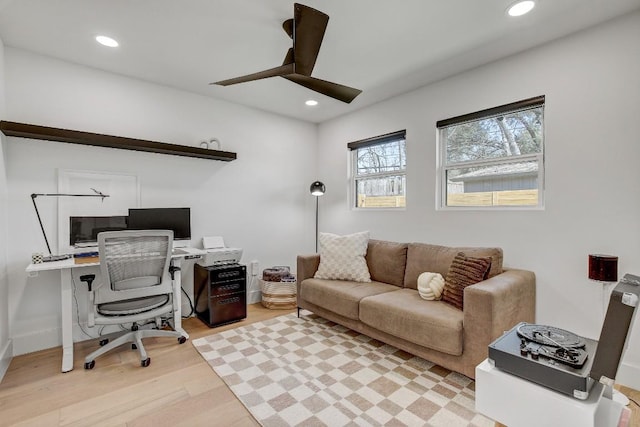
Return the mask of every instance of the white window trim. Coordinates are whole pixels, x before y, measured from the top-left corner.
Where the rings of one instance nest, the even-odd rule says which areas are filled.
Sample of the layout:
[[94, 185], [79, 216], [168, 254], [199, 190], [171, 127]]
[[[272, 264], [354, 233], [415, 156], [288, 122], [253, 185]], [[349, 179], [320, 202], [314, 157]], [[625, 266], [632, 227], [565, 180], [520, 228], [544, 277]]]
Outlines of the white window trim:
[[[407, 168], [406, 164], [408, 162], [406, 130], [398, 132], [405, 132], [404, 141], [405, 139], [405, 168], [401, 170], [368, 174], [364, 176], [356, 176], [357, 166], [357, 149], [349, 149], [347, 153], [348, 157], [348, 163], [349, 167], [348, 174], [348, 195], [349, 195], [348, 199], [349, 206], [352, 211], [402, 211], [406, 210], [407, 198], [407, 189], [405, 185], [405, 206], [397, 207], [358, 207], [356, 198], [357, 198], [356, 180], [361, 179], [378, 178], [382, 177], [403, 175], [406, 183], [407, 175]], [[385, 135], [366, 139], [374, 139], [383, 138]]]
[[[545, 186], [545, 169], [544, 162], [545, 158], [546, 126], [543, 126], [543, 142], [540, 153], [475, 161], [459, 162], [447, 164], [446, 155], [446, 142], [443, 136], [443, 129], [436, 128], [437, 149], [436, 158], [436, 196], [435, 205], [436, 211], [536, 211], [545, 209], [545, 198], [544, 194]], [[446, 174], [449, 169], [456, 169], [462, 167], [473, 167], [500, 164], [511, 163], [536, 160], [538, 164], [538, 205], [510, 205], [488, 206], [449, 206], [446, 203], [447, 191], [447, 183]], [[514, 107], [513, 111], [518, 111]], [[543, 121], [544, 119], [544, 109], [543, 111]], [[502, 108], [507, 106], [495, 107]]]

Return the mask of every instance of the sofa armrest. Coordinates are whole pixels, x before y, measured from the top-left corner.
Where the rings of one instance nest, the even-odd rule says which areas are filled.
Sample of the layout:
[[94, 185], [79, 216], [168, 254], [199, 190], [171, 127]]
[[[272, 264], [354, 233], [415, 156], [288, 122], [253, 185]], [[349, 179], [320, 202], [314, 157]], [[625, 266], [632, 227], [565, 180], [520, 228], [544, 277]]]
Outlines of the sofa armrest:
[[319, 267], [320, 259], [320, 254], [313, 254], [311, 255], [298, 255], [297, 260], [297, 268], [296, 272], [297, 282], [297, 290], [298, 300], [300, 297], [300, 287], [302, 282], [306, 279], [314, 277], [315, 273]]
[[519, 322], [534, 322], [536, 293], [535, 284], [535, 275], [532, 271], [509, 269], [498, 275], [479, 283], [467, 287], [464, 291], [464, 307], [463, 320], [465, 339], [465, 346], [476, 347], [471, 349], [465, 348], [465, 353], [469, 350], [485, 356], [476, 362], [478, 363], [486, 357], [488, 345]]

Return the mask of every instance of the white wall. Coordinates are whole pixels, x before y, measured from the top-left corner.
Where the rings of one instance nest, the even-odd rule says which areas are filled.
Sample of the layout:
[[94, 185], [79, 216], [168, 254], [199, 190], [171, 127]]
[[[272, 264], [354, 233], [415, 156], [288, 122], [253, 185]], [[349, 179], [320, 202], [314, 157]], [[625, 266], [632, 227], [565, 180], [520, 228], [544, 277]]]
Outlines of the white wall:
[[[244, 249], [243, 262], [258, 260], [262, 268], [274, 265], [295, 265], [295, 257], [301, 251], [314, 251], [313, 201], [307, 187], [316, 178], [314, 169], [318, 126], [161, 86], [63, 62], [12, 48], [6, 48], [7, 120], [196, 146], [201, 140], [216, 137], [222, 141], [223, 149], [237, 153], [238, 160], [225, 162], [7, 137], [5, 157], [8, 183], [8, 236], [9, 306], [10, 328], [16, 355], [60, 344], [60, 276], [54, 273], [42, 273], [36, 278], [27, 278], [24, 271], [33, 252], [46, 250], [29, 195], [34, 192], [56, 192], [58, 168], [129, 173], [137, 173], [140, 179], [142, 207], [191, 206], [193, 244], [198, 246], [203, 235], [223, 235], [227, 245]], [[57, 248], [57, 199], [38, 197], [38, 204], [52, 248]], [[81, 314], [87, 294], [76, 277]], [[76, 326], [74, 335], [78, 340], [82, 335]], [[192, 280], [192, 276], [184, 274], [183, 279]]]
[[[7, 217], [8, 213], [7, 200], [7, 184], [5, 168], [5, 136], [0, 132], [0, 381], [8, 367], [13, 353], [9, 330], [9, 315], [8, 296], [9, 284], [7, 274]], [[4, 44], [0, 38], [0, 121], [5, 117], [5, 96], [4, 73]]]
[[[640, 12], [581, 33], [470, 71], [320, 125], [318, 149], [319, 179], [325, 182], [328, 191], [321, 200], [321, 230], [345, 233], [369, 229], [373, 238], [452, 245], [501, 246], [504, 250], [506, 266], [533, 270], [537, 277], [537, 322], [555, 325], [591, 338], [598, 339], [602, 316], [602, 285], [587, 280], [587, 260], [590, 252], [619, 255], [619, 272], [640, 274], [640, 199], [638, 195], [640, 146], [636, 128], [640, 112], [640, 55], [637, 44], [640, 39]], [[545, 94], [546, 206], [543, 211], [501, 211], [483, 212], [439, 211], [435, 209], [436, 171], [436, 121], [527, 98]], [[402, 211], [354, 211], [348, 205], [347, 142], [403, 129], [407, 129], [407, 209]], [[640, 389], [640, 322], [636, 321], [632, 339], [618, 380]]]

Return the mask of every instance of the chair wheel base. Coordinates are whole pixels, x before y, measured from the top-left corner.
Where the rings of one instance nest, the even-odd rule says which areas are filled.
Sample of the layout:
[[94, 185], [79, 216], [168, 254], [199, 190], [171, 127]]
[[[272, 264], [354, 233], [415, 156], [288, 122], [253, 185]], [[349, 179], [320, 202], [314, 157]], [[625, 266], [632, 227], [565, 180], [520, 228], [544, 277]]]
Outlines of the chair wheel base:
[[87, 362], [84, 364], [84, 368], [87, 370], [93, 369], [95, 366], [95, 360], [91, 360], [93, 361]]
[[178, 343], [180, 344], [184, 344], [187, 340], [187, 338], [183, 336], [182, 336], [178, 338]]
[[151, 360], [150, 358], [146, 358], [148, 359], [141, 360], [141, 366], [144, 367], [148, 367], [150, 364]]

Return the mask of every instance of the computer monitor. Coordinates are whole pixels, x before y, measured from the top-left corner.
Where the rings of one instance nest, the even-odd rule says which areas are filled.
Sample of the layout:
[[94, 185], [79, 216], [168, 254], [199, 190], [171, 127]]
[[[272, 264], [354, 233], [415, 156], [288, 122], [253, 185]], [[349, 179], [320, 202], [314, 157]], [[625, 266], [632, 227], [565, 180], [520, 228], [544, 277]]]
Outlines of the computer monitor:
[[69, 231], [70, 229], [69, 244], [72, 246], [97, 246], [97, 234], [104, 231], [117, 231], [127, 229], [127, 216], [71, 216], [70, 218]]
[[128, 229], [138, 230], [153, 229], [161, 229], [172, 230], [174, 233], [174, 240], [191, 240], [190, 213], [190, 208], [136, 208], [134, 209], [129, 209], [128, 225]]

